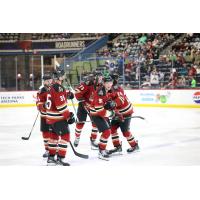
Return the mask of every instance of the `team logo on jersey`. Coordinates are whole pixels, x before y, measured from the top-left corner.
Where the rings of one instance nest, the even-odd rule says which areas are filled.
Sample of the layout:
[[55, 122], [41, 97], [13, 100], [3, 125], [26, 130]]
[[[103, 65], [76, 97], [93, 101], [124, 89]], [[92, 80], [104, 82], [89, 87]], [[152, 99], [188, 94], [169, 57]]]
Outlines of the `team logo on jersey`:
[[99, 99], [99, 103], [102, 104], [103, 103], [103, 99]]
[[193, 94], [193, 99], [195, 103], [200, 104], [200, 91], [196, 92]]

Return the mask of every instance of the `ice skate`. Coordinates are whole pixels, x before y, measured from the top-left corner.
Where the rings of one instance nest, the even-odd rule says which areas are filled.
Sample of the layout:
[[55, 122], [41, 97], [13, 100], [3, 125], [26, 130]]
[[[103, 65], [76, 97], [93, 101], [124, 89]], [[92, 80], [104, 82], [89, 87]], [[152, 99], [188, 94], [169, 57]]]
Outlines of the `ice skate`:
[[49, 151], [47, 149], [43, 155], [43, 158], [47, 158], [49, 155]]
[[104, 160], [109, 161], [109, 155], [107, 151], [108, 150], [99, 150], [98, 158]]
[[66, 166], [70, 166], [70, 164], [66, 162], [65, 162], [63, 157], [58, 156], [57, 159], [57, 165]]
[[114, 154], [118, 155], [122, 155], [122, 147], [123, 146], [119, 145], [110, 150], [108, 152], [109, 155]]
[[139, 151], [139, 146], [137, 140], [135, 146], [131, 147], [132, 148], [127, 149], [127, 153], [130, 153]]
[[78, 147], [80, 139], [79, 137], [76, 137], [74, 141], [74, 146], [77, 147]]
[[56, 166], [57, 165], [57, 161], [56, 161], [54, 156], [50, 156], [49, 154], [47, 161], [47, 166]]
[[91, 145], [91, 149], [94, 150], [98, 150], [99, 149], [98, 145], [95, 141], [94, 139], [90, 138]]

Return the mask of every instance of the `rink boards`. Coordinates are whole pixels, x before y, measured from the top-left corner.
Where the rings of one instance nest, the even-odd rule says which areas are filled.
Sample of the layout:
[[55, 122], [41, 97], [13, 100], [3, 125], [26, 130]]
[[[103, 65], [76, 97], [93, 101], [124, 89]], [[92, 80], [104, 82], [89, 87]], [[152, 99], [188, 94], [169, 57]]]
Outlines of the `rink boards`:
[[[188, 89], [190, 90], [126, 90], [125, 92], [129, 99], [133, 104], [134, 106], [147, 107], [165, 107], [186, 108], [200, 108], [200, 90], [194, 90]], [[36, 99], [36, 95], [37, 91], [21, 91], [17, 92], [0, 92], [0, 106], [1, 108], [6, 107], [22, 107], [35, 106]], [[69, 106], [71, 105], [71, 101], [69, 99]], [[75, 104], [77, 105], [77, 103], [75, 100]]]

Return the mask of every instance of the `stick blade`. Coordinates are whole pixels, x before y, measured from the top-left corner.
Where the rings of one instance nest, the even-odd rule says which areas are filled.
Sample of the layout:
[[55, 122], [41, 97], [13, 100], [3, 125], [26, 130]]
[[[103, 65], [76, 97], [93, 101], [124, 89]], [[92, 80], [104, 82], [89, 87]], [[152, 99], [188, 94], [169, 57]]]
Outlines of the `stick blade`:
[[140, 116], [133, 116], [130, 118], [138, 118], [144, 120], [146, 120], [144, 117]]
[[76, 151], [73, 146], [70, 140], [70, 145], [75, 155], [79, 157], [84, 159], [88, 159], [90, 157], [88, 155], [82, 154]]
[[75, 155], [79, 157], [84, 159], [88, 159], [90, 157], [87, 155], [76, 152]]
[[28, 140], [30, 138], [26, 137], [21, 137], [22, 140]]

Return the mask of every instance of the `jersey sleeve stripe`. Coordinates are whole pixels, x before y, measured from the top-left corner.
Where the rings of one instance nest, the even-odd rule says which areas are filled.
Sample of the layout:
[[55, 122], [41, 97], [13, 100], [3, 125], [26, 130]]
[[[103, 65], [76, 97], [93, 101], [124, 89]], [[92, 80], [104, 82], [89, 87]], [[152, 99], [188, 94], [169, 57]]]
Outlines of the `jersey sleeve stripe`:
[[65, 103], [59, 106], [56, 106], [56, 107], [58, 110], [62, 110], [64, 107], [64, 110], [67, 106], [67, 103]]

